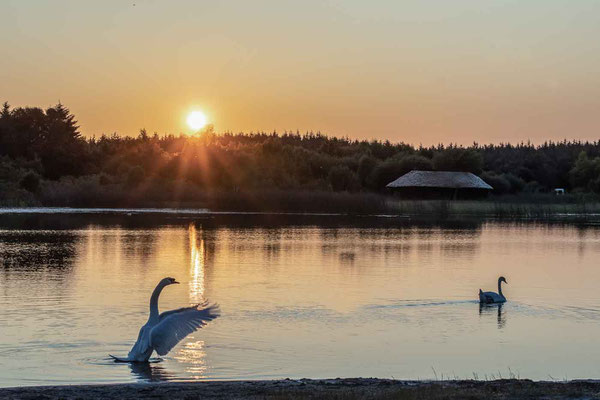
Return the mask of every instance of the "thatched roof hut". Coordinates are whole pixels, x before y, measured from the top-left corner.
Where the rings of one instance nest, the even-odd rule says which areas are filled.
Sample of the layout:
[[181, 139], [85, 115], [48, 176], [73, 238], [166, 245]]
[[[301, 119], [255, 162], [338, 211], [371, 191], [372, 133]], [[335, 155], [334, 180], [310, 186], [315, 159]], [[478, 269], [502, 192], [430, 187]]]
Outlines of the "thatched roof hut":
[[479, 177], [471, 173], [467, 172], [437, 171], [424, 171], [414, 170], [404, 175], [403, 175], [387, 185], [388, 188], [411, 187], [449, 188], [460, 188], [483, 189], [492, 190], [493, 188]]
[[406, 174], [389, 183], [386, 187], [402, 193], [411, 197], [449, 197], [454, 198], [463, 197], [479, 197], [486, 194], [493, 188], [479, 177], [471, 173], [467, 172], [437, 171], [424, 171], [414, 170]]

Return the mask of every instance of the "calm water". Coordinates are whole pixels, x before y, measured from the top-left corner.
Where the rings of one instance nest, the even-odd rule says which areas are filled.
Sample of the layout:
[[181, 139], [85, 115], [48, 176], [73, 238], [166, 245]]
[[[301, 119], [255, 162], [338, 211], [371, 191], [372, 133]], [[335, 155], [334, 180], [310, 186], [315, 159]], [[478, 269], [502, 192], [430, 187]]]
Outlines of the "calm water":
[[[22, 215], [0, 215], [0, 386], [91, 382], [89, 383], [208, 379], [263, 379], [287, 377], [391, 377], [407, 379], [508, 377], [512, 375], [536, 379], [595, 378], [600, 377], [600, 290], [600, 230], [593, 225], [514, 223], [421, 224], [394, 218], [295, 217], [236, 215]], [[200, 301], [203, 296], [222, 305], [222, 317], [184, 340], [160, 363], [137, 367], [109, 362], [107, 354], [126, 355], [147, 317], [149, 296], [158, 281], [165, 276], [173, 276], [183, 283], [165, 288], [159, 302], [162, 311]], [[504, 290], [510, 301], [502, 307], [480, 308], [476, 300], [479, 287], [495, 291], [498, 274], [505, 275], [509, 283]]]

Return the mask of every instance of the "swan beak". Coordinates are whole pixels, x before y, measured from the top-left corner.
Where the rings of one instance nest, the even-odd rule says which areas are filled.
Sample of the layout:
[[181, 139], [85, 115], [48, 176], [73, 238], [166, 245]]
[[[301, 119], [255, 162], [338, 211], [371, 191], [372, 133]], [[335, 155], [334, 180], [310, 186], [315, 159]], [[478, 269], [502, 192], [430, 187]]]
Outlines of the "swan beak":
[[180, 284], [180, 282], [176, 281], [171, 282], [174, 284]]

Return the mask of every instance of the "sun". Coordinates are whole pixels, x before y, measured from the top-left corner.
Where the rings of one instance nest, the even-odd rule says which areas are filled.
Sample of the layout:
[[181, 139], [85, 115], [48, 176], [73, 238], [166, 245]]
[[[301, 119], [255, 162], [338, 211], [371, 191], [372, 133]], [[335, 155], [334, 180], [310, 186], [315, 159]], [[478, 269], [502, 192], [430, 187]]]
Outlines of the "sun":
[[197, 131], [203, 128], [207, 124], [207, 120], [206, 116], [203, 112], [199, 111], [193, 111], [188, 114], [187, 119], [186, 121], [188, 125], [192, 130]]

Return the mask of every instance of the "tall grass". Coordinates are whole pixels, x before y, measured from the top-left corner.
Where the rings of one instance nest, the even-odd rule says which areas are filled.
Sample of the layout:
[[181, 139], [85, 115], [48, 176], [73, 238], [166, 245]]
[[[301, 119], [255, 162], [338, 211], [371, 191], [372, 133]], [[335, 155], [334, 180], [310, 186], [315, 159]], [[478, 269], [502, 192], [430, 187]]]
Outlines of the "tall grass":
[[438, 219], [468, 217], [491, 218], [506, 218], [510, 219], [519, 218], [544, 219], [559, 218], [583, 218], [598, 215], [600, 218], [600, 201], [596, 198], [567, 197], [548, 195], [521, 195], [523, 196], [492, 197], [484, 200], [472, 201], [465, 200], [461, 201], [439, 200], [404, 200], [393, 198], [388, 198], [388, 207], [391, 213], [401, 215], [438, 218]]
[[565, 217], [582, 217], [600, 214], [600, 203], [568, 204], [545, 204], [535, 203], [483, 201], [397, 201], [390, 204], [390, 208], [397, 214], [403, 215], [441, 218], [460, 217], [518, 218], [528, 218], [539, 219]]
[[207, 191], [186, 182], [142, 182], [134, 191], [117, 184], [103, 184], [100, 176], [87, 176], [79, 178], [69, 178], [56, 181], [45, 181], [34, 195], [19, 188], [4, 188], [1, 206], [107, 207], [144, 207], [205, 208], [215, 211], [306, 213], [328, 213], [362, 215], [384, 214], [394, 216], [440, 219], [481, 218], [519, 218], [542, 219], [565, 218], [589, 218], [600, 214], [600, 198], [592, 195], [579, 195], [556, 196], [548, 194], [536, 194], [495, 197], [479, 200], [405, 200], [394, 196], [367, 192], [351, 193], [345, 192], [281, 190], [229, 191]]

